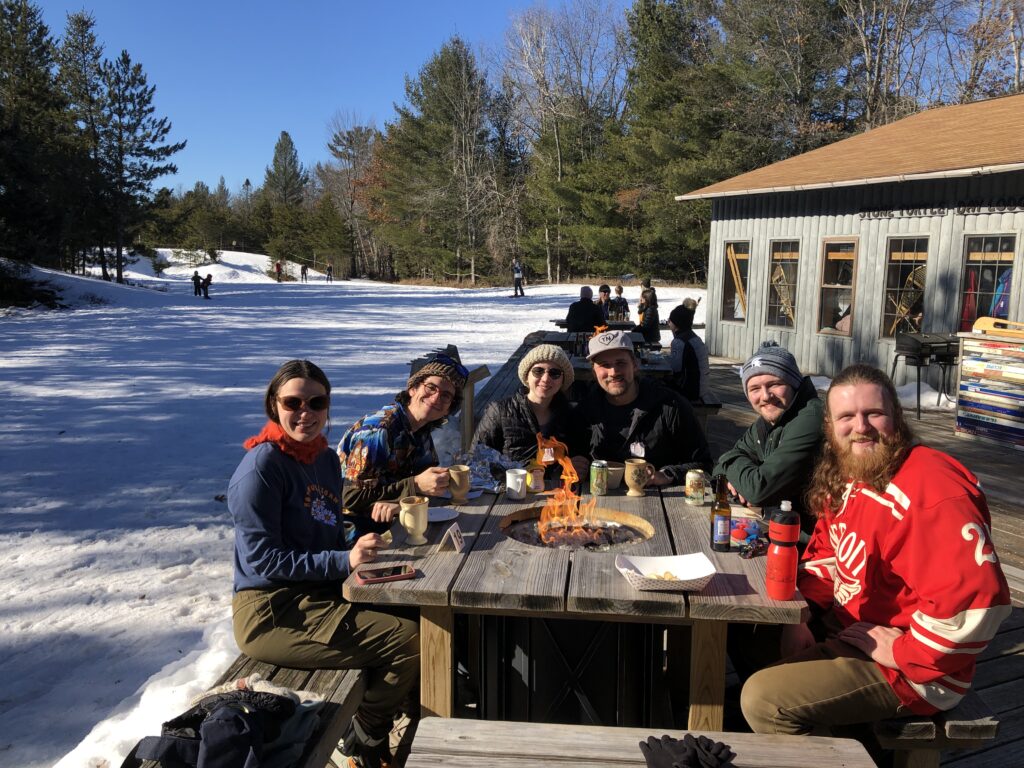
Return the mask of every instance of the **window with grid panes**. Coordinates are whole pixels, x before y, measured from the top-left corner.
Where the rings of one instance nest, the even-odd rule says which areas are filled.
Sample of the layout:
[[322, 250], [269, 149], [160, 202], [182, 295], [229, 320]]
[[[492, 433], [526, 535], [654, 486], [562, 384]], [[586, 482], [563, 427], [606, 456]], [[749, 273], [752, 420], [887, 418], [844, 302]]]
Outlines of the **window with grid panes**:
[[855, 241], [828, 241], [823, 244], [824, 258], [820, 291], [819, 332], [827, 334], [850, 336], [852, 332], [852, 326], [854, 303], [854, 287], [853, 283], [856, 263], [856, 245]]
[[888, 338], [894, 337], [896, 333], [917, 333], [921, 331], [923, 319], [924, 295], [928, 241], [927, 237], [907, 238], [894, 237], [889, 239], [886, 267], [886, 281], [883, 303], [881, 337]]
[[722, 319], [745, 321], [747, 314], [747, 282], [749, 259], [749, 242], [730, 242], [725, 245], [723, 281]]
[[1009, 313], [1009, 300], [1016, 238], [1012, 235], [987, 235], [983, 236], [968, 236], [965, 240], [965, 267], [961, 295], [959, 331], [970, 331], [976, 318], [985, 316], [1006, 319]]
[[796, 300], [796, 290], [799, 250], [799, 241], [773, 241], [771, 245], [771, 255], [766, 325], [795, 328]]

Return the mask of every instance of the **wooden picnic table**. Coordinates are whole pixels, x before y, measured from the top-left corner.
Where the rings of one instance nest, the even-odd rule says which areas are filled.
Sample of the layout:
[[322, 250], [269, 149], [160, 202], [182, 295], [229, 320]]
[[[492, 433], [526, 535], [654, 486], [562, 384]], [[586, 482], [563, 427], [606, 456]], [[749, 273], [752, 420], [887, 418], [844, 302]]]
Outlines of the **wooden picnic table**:
[[[546, 768], [555, 765], [565, 768], [642, 766], [646, 763], [638, 745], [649, 736], [660, 737], [664, 731], [647, 729], [458, 719], [431, 717], [420, 721], [406, 764], [407, 768], [423, 768], [439, 766], [506, 766], [518, 768]], [[777, 768], [805, 765], [821, 768], [874, 768], [874, 763], [863, 746], [854, 739], [704, 731], [697, 734], [728, 744], [736, 754], [735, 765], [745, 768]], [[680, 739], [684, 734], [679, 731], [668, 734]]]
[[[672, 376], [671, 366], [667, 355], [647, 353], [639, 358], [639, 370], [641, 374], [656, 378], [668, 378]], [[585, 357], [573, 355], [571, 359], [575, 376], [577, 381], [590, 381], [594, 379], [591, 363]]]
[[[549, 331], [544, 334], [543, 339], [543, 343], [554, 344], [570, 351], [578, 339], [578, 333], [572, 333], [565, 331]], [[630, 332], [628, 335], [634, 346], [646, 345], [646, 342], [642, 333], [638, 332]], [[588, 340], [592, 334], [588, 333], [583, 333]]]
[[[609, 320], [604, 323], [609, 330], [630, 330], [637, 326], [635, 322], [629, 320], [619, 321]], [[567, 322], [563, 319], [550, 320], [556, 326], [563, 329], [567, 328]], [[667, 323], [662, 323], [660, 327], [667, 330]]]
[[[780, 602], [765, 597], [765, 557], [744, 560], [734, 553], [712, 553], [708, 540], [708, 507], [689, 507], [683, 502], [683, 489], [649, 490], [644, 497], [627, 497], [624, 486], [600, 498], [599, 507], [634, 514], [648, 521], [656, 531], [654, 537], [610, 552], [572, 551], [530, 546], [506, 537], [499, 527], [503, 517], [514, 510], [542, 504], [545, 497], [529, 496], [522, 502], [487, 493], [458, 508], [458, 523], [465, 536], [465, 552], [437, 551], [437, 546], [451, 522], [429, 524], [426, 546], [407, 546], [405, 531], [396, 524], [392, 548], [382, 552], [376, 565], [409, 561], [418, 570], [417, 579], [377, 585], [360, 585], [351, 577], [344, 582], [343, 595], [352, 602], [417, 606], [421, 612], [421, 704], [425, 715], [451, 716], [453, 709], [453, 668], [452, 631], [455, 612], [528, 618], [567, 619], [692, 625], [689, 704], [689, 728], [722, 729], [726, 666], [726, 629], [729, 622], [798, 623], [807, 619], [806, 602], [798, 595], [796, 600]], [[705, 551], [719, 570], [704, 591], [697, 593], [635, 591], [614, 568], [615, 554], [682, 554]]]

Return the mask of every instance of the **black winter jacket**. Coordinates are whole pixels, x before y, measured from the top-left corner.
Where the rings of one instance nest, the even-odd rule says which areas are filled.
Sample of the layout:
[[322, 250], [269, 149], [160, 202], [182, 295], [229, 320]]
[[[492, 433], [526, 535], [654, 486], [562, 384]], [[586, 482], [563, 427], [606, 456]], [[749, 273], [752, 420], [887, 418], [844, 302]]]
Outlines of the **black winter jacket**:
[[623, 408], [631, 409], [629, 423], [622, 434], [605, 434], [606, 417], [615, 407], [607, 401], [604, 391], [595, 384], [574, 410], [573, 428], [569, 445], [572, 456], [582, 455], [594, 459], [621, 461], [632, 458], [631, 447], [634, 443], [643, 444], [643, 458], [668, 476], [674, 484], [684, 484], [686, 471], [690, 469], [710, 469], [712, 462], [705, 435], [689, 403], [678, 393], [648, 379], [640, 379], [638, 398]]
[[[525, 391], [521, 391], [511, 397], [488, 404], [473, 437], [473, 443], [482, 443], [497, 450], [514, 461], [529, 463], [537, 456], [537, 433], [542, 431], [527, 400]], [[568, 440], [570, 411], [568, 400], [559, 392], [552, 402], [552, 418], [543, 431], [544, 437], [554, 437], [563, 442]]]
[[642, 333], [646, 342], [650, 344], [660, 343], [660, 320], [658, 311], [656, 307], [648, 306], [643, 308], [643, 316], [641, 324], [634, 327], [634, 331]]
[[593, 332], [595, 328], [605, 324], [604, 316], [600, 307], [592, 301], [587, 299], [580, 299], [570, 305], [565, 321], [567, 332]]

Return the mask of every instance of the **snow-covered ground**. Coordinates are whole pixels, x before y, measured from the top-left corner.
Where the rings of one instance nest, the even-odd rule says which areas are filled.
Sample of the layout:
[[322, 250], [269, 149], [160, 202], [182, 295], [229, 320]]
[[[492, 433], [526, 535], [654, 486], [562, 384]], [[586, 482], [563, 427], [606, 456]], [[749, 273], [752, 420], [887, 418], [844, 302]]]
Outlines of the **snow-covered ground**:
[[[510, 299], [510, 288], [467, 290], [390, 285], [364, 281], [324, 283], [321, 273], [310, 271], [310, 283], [277, 283], [265, 274], [270, 262], [265, 256], [227, 252], [214, 264], [197, 267], [201, 275], [212, 274], [211, 300], [192, 297], [191, 265], [172, 266], [158, 279], [145, 261], [127, 269], [126, 276], [149, 287], [131, 287], [41, 270], [74, 308], [63, 311], [11, 310], [0, 316], [0, 420], [5, 426], [0, 448], [0, 544], [5, 566], [0, 572], [0, 765], [13, 767], [114, 768], [140, 737], [158, 733], [162, 721], [186, 708], [187, 700], [210, 685], [237, 653], [230, 630], [231, 530], [226, 505], [217, 501], [242, 454], [241, 441], [261, 428], [263, 388], [280, 363], [294, 357], [310, 358], [323, 368], [334, 386], [331, 439], [335, 443], [350, 422], [389, 401], [407, 379], [407, 361], [438, 345], [457, 343], [465, 363], [497, 370], [531, 330], [549, 329], [578, 295], [579, 285], [527, 287], [526, 298]], [[658, 291], [663, 315], [686, 296], [703, 297], [704, 290], [664, 287]], [[635, 311], [640, 288], [632, 285], [625, 294]], [[705, 302], [700, 302], [696, 322], [704, 322]]]
[[[213, 274], [210, 301], [192, 296], [191, 266], [172, 267], [156, 279], [145, 261], [127, 269], [126, 276], [151, 287], [130, 287], [40, 270], [75, 308], [61, 311], [11, 310], [0, 316], [0, 419], [5, 426], [0, 448], [0, 544], [5, 566], [0, 572], [0, 765], [20, 768], [117, 766], [139, 737], [158, 733], [162, 721], [184, 709], [190, 697], [209, 686], [237, 653], [230, 630], [231, 530], [226, 504], [216, 501], [243, 453], [241, 442], [263, 425], [262, 393], [281, 361], [306, 357], [323, 367], [334, 387], [331, 439], [335, 443], [350, 422], [388, 402], [406, 381], [408, 360], [438, 345], [457, 343], [466, 365], [498, 369], [531, 330], [549, 329], [578, 295], [579, 285], [528, 287], [526, 298], [511, 299], [511, 288], [468, 290], [390, 285], [364, 281], [326, 283], [312, 270], [309, 283], [277, 283], [266, 275], [267, 257], [225, 252], [216, 264], [198, 267], [201, 275]], [[659, 303], [668, 307], [704, 291], [662, 287]], [[625, 294], [635, 309], [640, 289], [632, 285]]]

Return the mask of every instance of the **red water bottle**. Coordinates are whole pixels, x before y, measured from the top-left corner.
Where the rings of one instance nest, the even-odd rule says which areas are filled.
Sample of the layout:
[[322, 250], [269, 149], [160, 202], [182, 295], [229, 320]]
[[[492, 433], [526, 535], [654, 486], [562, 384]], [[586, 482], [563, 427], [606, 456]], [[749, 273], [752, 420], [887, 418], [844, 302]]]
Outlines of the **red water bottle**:
[[771, 543], [767, 553], [766, 572], [766, 581], [767, 593], [770, 598], [778, 600], [789, 600], [794, 597], [798, 559], [797, 544], [800, 532], [799, 515], [793, 511], [791, 501], [782, 501], [779, 508], [771, 517], [769, 524], [769, 535]]

